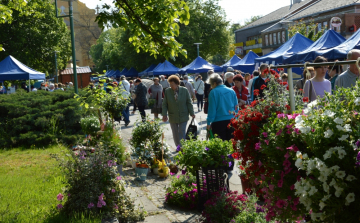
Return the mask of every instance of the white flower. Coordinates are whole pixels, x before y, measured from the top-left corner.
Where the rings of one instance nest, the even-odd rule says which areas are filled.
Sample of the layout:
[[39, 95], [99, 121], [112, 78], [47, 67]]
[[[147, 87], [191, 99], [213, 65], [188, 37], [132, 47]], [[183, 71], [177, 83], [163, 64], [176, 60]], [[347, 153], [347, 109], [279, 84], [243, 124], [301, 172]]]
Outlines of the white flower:
[[312, 212], [311, 215], [311, 219], [316, 222], [320, 217], [321, 219], [322, 213], [316, 213]]
[[295, 122], [296, 124], [301, 123], [302, 119], [302, 117], [303, 116], [299, 115], [295, 118]]
[[343, 119], [337, 117], [337, 118], [334, 119], [334, 122], [340, 125], [342, 125], [344, 121]]
[[308, 159], [308, 155], [306, 154], [304, 154], [303, 157], [303, 159]]
[[344, 127], [343, 127], [340, 125], [336, 125], [336, 128], [340, 131], [344, 131], [345, 130]]
[[357, 106], [358, 105], [360, 104], [360, 97], [357, 97], [354, 102]]
[[332, 137], [330, 136], [333, 135], [333, 131], [329, 129], [323, 133], [326, 135], [323, 137], [328, 138]]
[[332, 169], [330, 170], [334, 171], [334, 172], [339, 170], [341, 168], [337, 165], [334, 166], [330, 168]]
[[352, 181], [358, 178], [356, 178], [356, 177], [352, 175], [348, 175], [346, 178], [347, 181]]
[[346, 132], [352, 132], [351, 125], [349, 124], [345, 124], [345, 126], [344, 127]]
[[340, 159], [343, 159], [346, 154], [345, 150], [342, 149], [338, 149], [338, 154]]
[[330, 189], [329, 185], [325, 182], [323, 184], [323, 190], [328, 193], [329, 193], [329, 189]]
[[302, 153], [299, 151], [296, 152], [296, 157], [298, 158], [302, 158]]
[[319, 101], [315, 100], [313, 101], [307, 105], [307, 108], [311, 109], [317, 105], [319, 103], [317, 102]]
[[319, 204], [320, 210], [324, 210], [322, 209], [327, 205], [321, 201], [320, 202]]
[[343, 141], [349, 137], [349, 135], [344, 135], [340, 138], [337, 138], [341, 141]]
[[303, 110], [305, 115], [309, 115], [310, 111], [308, 108], [306, 108]]
[[332, 196], [329, 194], [325, 196], [321, 199], [323, 202], [324, 202], [330, 198]]
[[335, 196], [337, 197], [341, 197], [340, 196], [343, 191], [343, 189], [342, 188], [338, 188], [335, 192]]
[[349, 204], [350, 203], [355, 201], [355, 194], [354, 193], [350, 193], [346, 196], [346, 201], [348, 206]]
[[336, 182], [333, 178], [329, 185], [330, 186], [335, 186], [336, 184]]
[[[327, 176], [325, 175], [320, 175], [319, 179], [318, 177], [319, 181], [324, 182], [328, 181], [327, 180]], [[325, 190], [325, 189], [324, 188], [324, 190]]]
[[307, 166], [307, 174], [308, 176], [311, 172], [311, 170], [315, 168], [315, 164], [314, 160], [309, 160]]
[[299, 168], [300, 170], [303, 166], [302, 159], [297, 159], [295, 163], [295, 166]]
[[333, 118], [335, 115], [335, 113], [329, 110], [326, 110], [323, 114], [323, 116], [327, 116], [331, 118]]
[[311, 186], [311, 188], [309, 192], [308, 192], [311, 197], [313, 195], [318, 191], [315, 186]]
[[341, 179], [343, 179], [344, 178], [346, 174], [345, 171], [338, 171], [337, 173], [336, 171], [336, 176]]
[[306, 134], [310, 132], [311, 130], [312, 129], [308, 126], [300, 126], [298, 129], [302, 132], [300, 133]]
[[328, 151], [327, 150], [323, 156], [324, 160], [325, 160], [331, 157], [332, 152], [329, 150]]

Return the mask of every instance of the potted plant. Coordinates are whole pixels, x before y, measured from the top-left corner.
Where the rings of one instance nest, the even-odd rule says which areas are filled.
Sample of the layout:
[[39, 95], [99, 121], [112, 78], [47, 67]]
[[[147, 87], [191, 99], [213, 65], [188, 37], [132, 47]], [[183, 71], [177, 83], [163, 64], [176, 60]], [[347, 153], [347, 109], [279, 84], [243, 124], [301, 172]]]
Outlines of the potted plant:
[[137, 162], [136, 161], [136, 165], [135, 172], [137, 177], [136, 178], [137, 180], [144, 181], [146, 180], [148, 172], [149, 172], [149, 166], [146, 160], [142, 159], [141, 160], [141, 156]]
[[154, 174], [158, 174], [159, 163], [160, 161], [155, 158], [154, 157], [153, 163], [151, 167], [152, 171]]
[[159, 167], [158, 172], [159, 176], [163, 178], [167, 177], [170, 171], [167, 165], [166, 164], [165, 160], [164, 159], [160, 162], [159, 163]]

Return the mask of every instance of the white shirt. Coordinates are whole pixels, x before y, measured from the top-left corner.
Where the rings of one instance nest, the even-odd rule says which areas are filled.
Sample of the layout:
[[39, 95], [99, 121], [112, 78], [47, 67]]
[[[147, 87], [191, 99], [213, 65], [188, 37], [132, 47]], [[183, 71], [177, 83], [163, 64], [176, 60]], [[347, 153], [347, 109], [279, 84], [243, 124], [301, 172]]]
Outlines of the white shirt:
[[128, 92], [130, 92], [130, 83], [126, 80], [121, 80], [119, 83], [119, 87]]
[[201, 79], [198, 79], [194, 84], [194, 88], [197, 93], [197, 94], [202, 95], [204, 94], [204, 86], [205, 88], [204, 83]]

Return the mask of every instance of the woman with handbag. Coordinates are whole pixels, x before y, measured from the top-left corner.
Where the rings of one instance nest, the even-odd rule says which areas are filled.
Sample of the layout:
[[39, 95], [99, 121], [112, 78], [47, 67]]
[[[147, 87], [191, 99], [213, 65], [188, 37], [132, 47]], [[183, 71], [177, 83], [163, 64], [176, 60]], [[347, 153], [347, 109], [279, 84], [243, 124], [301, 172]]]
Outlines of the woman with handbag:
[[209, 103], [208, 113], [207, 120], [207, 128], [208, 130], [212, 129], [213, 134], [218, 136], [221, 140], [230, 140], [232, 137], [232, 130], [228, 128], [230, 121], [234, 116], [234, 112], [238, 112], [238, 101], [234, 90], [229, 88], [224, 85], [221, 77], [216, 73], [209, 76], [207, 83], [208, 82], [210, 84], [212, 89], [209, 95], [208, 101]]
[[[207, 114], [208, 112], [208, 96], [211, 90], [211, 85], [209, 83], [205, 83], [204, 96], [204, 102], [205, 100], [204, 107], [204, 113]], [[207, 73], [207, 75], [208, 77], [215, 72], [213, 71], [215, 70], [209, 70]]]
[[[326, 73], [328, 68], [327, 66], [316, 66], [318, 67], [314, 67], [315, 71], [315, 75], [312, 79], [307, 80], [304, 86], [304, 98], [308, 98], [308, 101], [311, 102], [317, 99], [317, 97], [321, 97], [320, 98], [324, 97], [325, 93], [326, 92], [331, 94], [332, 90], [331, 89], [331, 82], [325, 78]], [[317, 56], [313, 63], [321, 63], [328, 62], [327, 59], [321, 56]]]
[[186, 87], [180, 87], [180, 79], [175, 75], [171, 75], [168, 79], [170, 86], [171, 87], [165, 90], [165, 95], [163, 100], [162, 107], [163, 123], [169, 120], [172, 131], [175, 144], [177, 146], [181, 145], [180, 143], [181, 139], [185, 139], [187, 123], [189, 119], [189, 115], [195, 118], [192, 102], [190, 95]]
[[[202, 76], [199, 74], [196, 78], [196, 80], [194, 84], [196, 99], [197, 97], [197, 102], [198, 112], [202, 111], [203, 107], [203, 100], [205, 85], [204, 87], [204, 82], [202, 80]], [[201, 108], [200, 110], [200, 106], [201, 104]]]
[[158, 119], [158, 115], [162, 112], [162, 107], [163, 93], [163, 89], [162, 85], [159, 84], [159, 78], [155, 77], [154, 80], [153, 78], [154, 84], [149, 87], [148, 93], [150, 94], [150, 98], [155, 100], [155, 103], [151, 109], [151, 113], [153, 113], [155, 119]]
[[249, 94], [248, 90], [243, 84], [243, 77], [239, 74], [237, 74], [233, 79], [235, 86], [233, 86], [233, 90], [235, 91], [238, 101], [238, 107], [240, 108], [244, 108], [247, 103], [248, 99], [248, 94]]

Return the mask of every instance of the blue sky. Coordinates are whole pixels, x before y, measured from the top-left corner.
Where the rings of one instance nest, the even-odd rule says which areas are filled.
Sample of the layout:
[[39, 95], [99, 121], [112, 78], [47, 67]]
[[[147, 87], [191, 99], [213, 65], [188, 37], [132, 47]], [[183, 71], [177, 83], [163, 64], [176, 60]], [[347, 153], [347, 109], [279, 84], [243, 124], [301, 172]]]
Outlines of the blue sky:
[[[290, 0], [220, 0], [219, 5], [224, 9], [226, 13], [227, 19], [233, 23], [241, 23], [243, 24], [245, 20], [251, 18], [251, 16], [261, 15], [265, 15], [270, 13], [281, 7], [290, 5]], [[96, 5], [100, 5], [106, 3], [111, 4], [113, 0], [79, 0], [85, 3], [88, 7], [94, 9]]]

